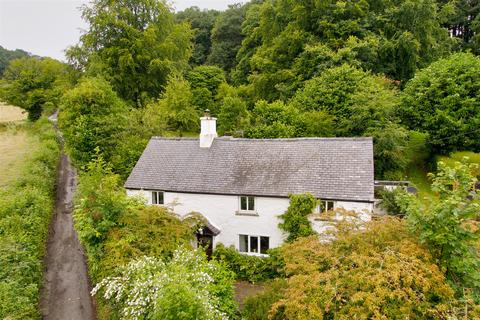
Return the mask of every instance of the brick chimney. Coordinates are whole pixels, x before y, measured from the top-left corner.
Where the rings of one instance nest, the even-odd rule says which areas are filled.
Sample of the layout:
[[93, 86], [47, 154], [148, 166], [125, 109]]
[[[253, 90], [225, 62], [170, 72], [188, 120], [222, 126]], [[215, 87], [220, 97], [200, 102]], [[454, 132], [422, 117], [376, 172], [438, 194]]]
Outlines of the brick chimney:
[[210, 116], [210, 111], [206, 108], [204, 116], [200, 118], [201, 122], [200, 143], [200, 147], [203, 148], [210, 148], [214, 140], [214, 138], [218, 137], [216, 130], [216, 120], [218, 119]]

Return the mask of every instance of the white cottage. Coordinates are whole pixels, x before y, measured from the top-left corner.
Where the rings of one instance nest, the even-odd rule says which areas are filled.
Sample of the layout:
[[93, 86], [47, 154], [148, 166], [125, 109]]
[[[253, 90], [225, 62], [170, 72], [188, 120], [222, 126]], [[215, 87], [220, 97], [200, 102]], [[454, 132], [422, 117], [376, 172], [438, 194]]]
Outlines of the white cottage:
[[[218, 242], [228, 246], [233, 245], [241, 252], [252, 254], [264, 254], [268, 249], [281, 245], [286, 236], [278, 227], [280, 220], [278, 216], [285, 212], [289, 204], [288, 195], [292, 193], [310, 193], [323, 201], [323, 207], [327, 209], [342, 208], [359, 212], [369, 212], [373, 210], [374, 194], [373, 142], [371, 138], [305, 138], [283, 139], [241, 139], [229, 137], [216, 137], [216, 118], [206, 116], [201, 119], [201, 138], [174, 138], [152, 137], [125, 184], [128, 196], [143, 195], [150, 205], [171, 205], [177, 214], [184, 216], [194, 211], [202, 214], [208, 222], [197, 238], [199, 242], [209, 244], [212, 250]], [[314, 222], [313, 228], [322, 228]]]

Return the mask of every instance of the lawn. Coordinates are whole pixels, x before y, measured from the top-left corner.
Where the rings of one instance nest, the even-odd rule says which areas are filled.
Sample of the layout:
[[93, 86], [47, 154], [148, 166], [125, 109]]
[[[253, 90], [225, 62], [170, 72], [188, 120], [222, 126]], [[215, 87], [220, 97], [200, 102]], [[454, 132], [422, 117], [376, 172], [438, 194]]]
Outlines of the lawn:
[[0, 102], [0, 123], [5, 122], [10, 122], [24, 120], [28, 117], [26, 113], [22, 113], [23, 111], [22, 109], [14, 106], [6, 105]]

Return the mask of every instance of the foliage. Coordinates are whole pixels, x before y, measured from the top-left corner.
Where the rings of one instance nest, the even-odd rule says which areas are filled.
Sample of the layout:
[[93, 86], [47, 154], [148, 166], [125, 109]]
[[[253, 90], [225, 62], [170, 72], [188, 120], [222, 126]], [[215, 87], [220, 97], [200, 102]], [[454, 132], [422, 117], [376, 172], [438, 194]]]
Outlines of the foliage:
[[254, 283], [276, 278], [277, 277], [282, 275], [283, 261], [279, 258], [277, 249], [270, 249], [267, 256], [253, 256], [239, 253], [233, 246], [227, 248], [221, 243], [216, 245], [215, 251], [213, 253], [213, 257], [217, 260], [226, 265], [228, 269], [234, 272], [237, 280], [245, 280]]
[[56, 136], [50, 123], [45, 119], [41, 119], [27, 130], [38, 138], [39, 145], [29, 159], [22, 172], [16, 182], [5, 188], [0, 188], [0, 301], [2, 301], [0, 308], [0, 319], [36, 319], [40, 317], [37, 306], [43, 271], [42, 262], [50, 222], [54, 209], [56, 169], [59, 157], [59, 147], [56, 140]]
[[184, 132], [197, 132], [199, 128], [199, 118], [200, 112], [195, 107], [193, 103], [194, 98], [189, 83], [182, 76], [174, 75], [169, 78], [165, 91], [159, 100], [149, 106], [152, 109], [151, 113], [155, 112], [158, 114], [157, 119], [164, 122], [169, 130]]
[[133, 261], [126, 266], [119, 269], [120, 276], [103, 279], [94, 289], [92, 293], [96, 294], [101, 289], [104, 293], [104, 298], [111, 300], [122, 310], [122, 319], [206, 319], [227, 319], [235, 313], [235, 303], [233, 299], [233, 274], [227, 271], [219, 264], [214, 261], [208, 262], [203, 253], [180, 248], [174, 252], [172, 259], [168, 260], [151, 257], [143, 257]]
[[279, 216], [284, 221], [278, 224], [278, 228], [288, 233], [287, 242], [292, 242], [301, 237], [309, 236], [315, 234], [315, 232], [312, 228], [308, 216], [312, 214], [318, 202], [312, 194], [307, 193], [305, 194], [297, 194], [299, 195], [292, 194], [289, 196], [290, 202], [286, 212]]
[[201, 9], [195, 6], [193, 6], [175, 14], [177, 20], [189, 22], [194, 32], [194, 44], [193, 53], [190, 59], [190, 64], [196, 66], [205, 64], [208, 56], [211, 51], [211, 33], [215, 22], [220, 12], [213, 10]]
[[464, 0], [459, 0], [452, 3], [452, 2], [444, 0], [440, 0], [439, 3], [446, 3], [452, 6], [452, 13], [448, 15], [446, 25], [451, 36], [459, 38], [462, 42], [461, 45], [463, 48], [470, 49], [476, 54], [480, 53], [480, 38], [479, 34], [480, 28], [480, 8], [478, 1]]
[[335, 240], [321, 243], [316, 236], [302, 238], [282, 248], [282, 255], [285, 260], [287, 277], [287, 286], [283, 292], [283, 297], [272, 306], [269, 315], [271, 319], [343, 319], [351, 317], [381, 319], [401, 319], [405, 318], [428, 319], [446, 318], [450, 313], [454, 296], [453, 291], [446, 283], [443, 273], [435, 264], [434, 258], [409, 234], [404, 221], [393, 218], [385, 218], [378, 221], [372, 221], [359, 227], [348, 224], [348, 220], [338, 224]]
[[402, 195], [406, 192], [400, 188], [397, 188], [392, 191], [386, 190], [380, 190], [379, 195], [380, 201], [379, 206], [387, 212], [387, 214], [395, 216], [404, 216], [405, 212], [403, 211], [398, 199]]
[[127, 108], [124, 103], [115, 93], [107, 82], [100, 78], [83, 78], [76, 87], [67, 92], [63, 97], [58, 121], [61, 130], [66, 142], [66, 149], [72, 158], [75, 164], [80, 167], [88, 164], [97, 151], [99, 152], [106, 161], [110, 161], [115, 152], [119, 136], [126, 125], [126, 116]]
[[106, 78], [120, 97], [138, 106], [144, 106], [149, 99], [158, 97], [172, 72], [178, 72], [185, 69], [191, 54], [191, 41], [193, 34], [188, 23], [176, 23], [173, 11], [165, 1], [137, 0], [96, 0], [82, 7], [82, 16], [89, 26], [88, 30], [80, 37], [80, 43], [67, 51], [67, 57], [71, 64], [96, 76], [101, 76]]
[[4, 77], [6, 85], [2, 89], [1, 96], [7, 102], [13, 105], [21, 107], [27, 111], [29, 120], [35, 121], [40, 117], [44, 108], [50, 105], [58, 106], [61, 97], [64, 91], [71, 87], [73, 80], [71, 77], [70, 70], [66, 65], [56, 60], [48, 58], [42, 59], [33, 57], [29, 58], [23, 58], [11, 61], [4, 73]]
[[86, 251], [92, 276], [95, 278], [100, 269], [99, 264], [105, 252], [104, 247], [105, 242], [110, 231], [119, 225], [119, 219], [138, 204], [133, 200], [125, 195], [125, 191], [120, 187], [118, 175], [113, 174], [110, 168], [100, 155], [87, 165], [84, 172], [79, 177], [79, 181], [75, 197], [75, 207], [74, 214], [75, 226], [80, 240]]
[[429, 143], [437, 153], [446, 154], [459, 149], [480, 152], [480, 132], [478, 128], [480, 121], [480, 114], [477, 110], [480, 106], [480, 58], [468, 53], [458, 53], [438, 61], [418, 72], [412, 80], [408, 82], [402, 96], [403, 100], [402, 108], [398, 111], [406, 127], [429, 133]]
[[473, 221], [480, 216], [479, 192], [474, 188], [478, 178], [472, 175], [472, 171], [479, 168], [474, 164], [467, 164], [459, 162], [452, 168], [439, 161], [438, 171], [435, 175], [431, 174], [432, 180], [432, 190], [438, 194], [438, 200], [429, 206], [425, 206], [413, 197], [405, 195], [401, 200], [400, 206], [407, 213], [410, 226], [419, 236], [421, 241], [426, 244], [445, 272], [447, 278], [455, 284], [457, 288], [473, 288], [479, 295], [480, 285], [480, 257], [477, 245], [480, 238], [480, 230]]
[[245, 135], [249, 138], [282, 138], [295, 137], [297, 134], [297, 128], [296, 126], [299, 114], [298, 110], [290, 106], [286, 105], [281, 101], [276, 101], [271, 103], [261, 100], [256, 103], [252, 113], [253, 120], [251, 126], [247, 128]]
[[204, 66], [206, 65], [196, 67], [189, 72], [186, 77], [191, 87], [193, 96], [193, 103], [199, 111], [210, 110], [214, 116], [217, 114], [217, 109], [214, 102], [214, 98], [217, 96], [220, 85], [226, 82], [224, 72], [221, 68], [214, 66]]
[[287, 281], [282, 278], [278, 278], [265, 284], [266, 288], [263, 292], [252, 296], [247, 297], [244, 302], [244, 308], [242, 311], [242, 315], [243, 319], [248, 320], [269, 320], [269, 311], [274, 303], [280, 300], [283, 296], [283, 291], [287, 285]]
[[243, 37], [241, 30], [242, 23], [245, 18], [245, 6], [238, 4], [229, 5], [227, 10], [219, 14], [211, 32], [211, 39], [212, 43], [210, 55], [208, 56], [207, 63], [219, 66], [227, 72], [235, 66], [235, 59], [237, 52], [240, 48]]
[[104, 250], [107, 254], [103, 256], [101, 263], [101, 275], [106, 276], [111, 274], [118, 265], [124, 265], [134, 259], [143, 255], [158, 257], [170, 257], [176, 249], [180, 246], [186, 247], [191, 245], [196, 229], [196, 224], [189, 224], [188, 221], [183, 221], [176, 215], [164, 207], [156, 206], [140, 206], [134, 210], [128, 210], [119, 217], [117, 226], [111, 229], [104, 243]]
[[11, 50], [6, 49], [1, 46], [0, 47], [0, 78], [1, 78], [3, 74], [10, 62], [10, 61], [18, 59], [25, 58], [29, 57], [31, 55], [29, 53], [21, 49]]
[[238, 67], [234, 74], [236, 78], [244, 83], [245, 79], [254, 86], [259, 98], [270, 101], [289, 98], [303, 82], [313, 76], [321, 74], [323, 69], [337, 65], [341, 62], [354, 64], [365, 70], [371, 70], [375, 73], [382, 73], [396, 80], [406, 80], [412, 77], [417, 68], [426, 66], [448, 52], [455, 41], [449, 38], [447, 30], [441, 26], [451, 8], [450, 4], [441, 5], [433, 0], [407, 1], [375, 1], [371, 0], [347, 2], [343, 1], [281, 1], [267, 0], [247, 11], [243, 31], [246, 37], [243, 41], [237, 57]]

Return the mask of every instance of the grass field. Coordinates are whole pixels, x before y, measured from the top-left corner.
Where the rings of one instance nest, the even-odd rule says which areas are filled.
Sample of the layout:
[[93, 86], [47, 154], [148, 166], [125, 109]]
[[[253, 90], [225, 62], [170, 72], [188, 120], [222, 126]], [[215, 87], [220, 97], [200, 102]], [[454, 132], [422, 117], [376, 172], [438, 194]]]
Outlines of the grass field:
[[28, 157], [32, 152], [35, 147], [35, 139], [31, 137], [22, 129], [15, 130], [15, 129], [0, 130], [0, 187], [4, 187], [15, 179]]
[[25, 120], [27, 118], [27, 114], [26, 113], [22, 113], [23, 109], [14, 106], [6, 105], [2, 103], [0, 103], [0, 123], [3, 122], [9, 122]]

